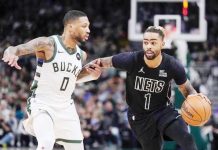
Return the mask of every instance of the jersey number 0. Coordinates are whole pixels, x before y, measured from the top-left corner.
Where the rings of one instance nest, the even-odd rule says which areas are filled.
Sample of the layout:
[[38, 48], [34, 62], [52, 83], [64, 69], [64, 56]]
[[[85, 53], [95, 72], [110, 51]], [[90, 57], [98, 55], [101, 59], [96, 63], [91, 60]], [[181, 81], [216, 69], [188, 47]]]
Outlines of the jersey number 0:
[[69, 81], [69, 77], [64, 77], [60, 88], [61, 91], [65, 91], [67, 87]]

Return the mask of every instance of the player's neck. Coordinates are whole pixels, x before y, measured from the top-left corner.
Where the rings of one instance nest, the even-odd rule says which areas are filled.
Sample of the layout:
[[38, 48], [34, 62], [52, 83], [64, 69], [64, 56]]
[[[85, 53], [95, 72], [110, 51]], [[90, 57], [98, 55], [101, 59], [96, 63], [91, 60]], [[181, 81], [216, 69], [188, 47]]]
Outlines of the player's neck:
[[77, 43], [77, 41], [75, 40], [71, 40], [73, 39], [66, 34], [62, 34], [61, 38], [64, 45], [69, 51], [71, 51], [75, 50]]
[[160, 53], [156, 58], [152, 60], [148, 60], [146, 57], [147, 56], [144, 56], [144, 60], [146, 64], [149, 68], [156, 68], [161, 64], [162, 60], [162, 54]]

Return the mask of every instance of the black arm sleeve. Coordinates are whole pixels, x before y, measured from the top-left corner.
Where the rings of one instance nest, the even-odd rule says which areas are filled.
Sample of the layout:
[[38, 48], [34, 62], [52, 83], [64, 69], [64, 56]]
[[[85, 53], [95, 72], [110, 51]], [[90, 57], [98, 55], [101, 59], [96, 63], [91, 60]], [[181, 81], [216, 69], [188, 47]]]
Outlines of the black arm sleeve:
[[180, 85], [186, 82], [187, 78], [185, 70], [183, 66], [178, 60], [174, 59], [174, 61], [171, 61], [172, 68], [173, 70], [172, 69], [174, 79], [177, 85]]
[[124, 70], [128, 72], [131, 72], [133, 68], [134, 64], [134, 56], [133, 54], [135, 53], [131, 52], [123, 52], [125, 53], [121, 53], [113, 56], [112, 59], [112, 63], [113, 67], [117, 68], [118, 69]]

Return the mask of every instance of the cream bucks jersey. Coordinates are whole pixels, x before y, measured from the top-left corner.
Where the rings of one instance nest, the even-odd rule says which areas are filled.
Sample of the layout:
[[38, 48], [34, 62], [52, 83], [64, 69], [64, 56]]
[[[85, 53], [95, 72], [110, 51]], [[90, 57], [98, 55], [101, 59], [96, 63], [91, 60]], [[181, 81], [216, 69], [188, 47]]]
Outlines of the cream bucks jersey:
[[50, 60], [46, 61], [39, 59], [37, 61], [37, 67], [33, 83], [31, 89], [33, 92], [32, 97], [36, 102], [41, 104], [45, 104], [49, 106], [62, 106], [72, 100], [71, 100], [71, 96], [74, 90], [78, 74], [79, 74], [82, 68], [82, 53], [81, 49], [77, 46], [76, 45], [76, 49], [73, 53], [69, 53], [66, 49], [60, 37], [61, 36], [55, 35], [51, 37], [54, 39], [55, 43], [55, 48], [53, 56]]

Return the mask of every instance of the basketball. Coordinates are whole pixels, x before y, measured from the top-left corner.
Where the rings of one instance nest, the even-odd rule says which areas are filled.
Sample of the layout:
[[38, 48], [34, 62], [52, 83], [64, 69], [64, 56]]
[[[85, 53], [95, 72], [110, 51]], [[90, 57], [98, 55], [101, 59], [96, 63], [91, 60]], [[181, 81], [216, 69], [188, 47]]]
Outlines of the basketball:
[[195, 94], [197, 95], [192, 95], [188, 96], [186, 100], [183, 103], [181, 109], [181, 115], [185, 122], [190, 125], [193, 126], [201, 126], [205, 124], [210, 118], [211, 114], [211, 103], [209, 99], [205, 96], [202, 94]]

